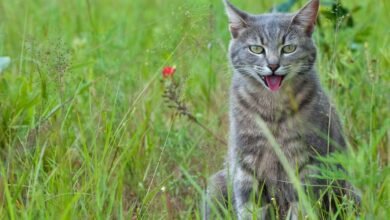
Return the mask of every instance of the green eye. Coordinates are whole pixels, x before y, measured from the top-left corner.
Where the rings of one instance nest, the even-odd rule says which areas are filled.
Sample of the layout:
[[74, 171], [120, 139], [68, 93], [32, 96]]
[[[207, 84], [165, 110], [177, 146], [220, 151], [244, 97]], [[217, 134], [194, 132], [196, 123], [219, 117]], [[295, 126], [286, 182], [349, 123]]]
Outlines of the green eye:
[[264, 52], [264, 48], [261, 46], [255, 45], [251, 45], [250, 47], [249, 45], [249, 50], [254, 53], [256, 54], [260, 54]]
[[296, 50], [296, 46], [294, 45], [287, 45], [283, 47], [282, 50], [283, 53], [291, 53], [295, 51]]

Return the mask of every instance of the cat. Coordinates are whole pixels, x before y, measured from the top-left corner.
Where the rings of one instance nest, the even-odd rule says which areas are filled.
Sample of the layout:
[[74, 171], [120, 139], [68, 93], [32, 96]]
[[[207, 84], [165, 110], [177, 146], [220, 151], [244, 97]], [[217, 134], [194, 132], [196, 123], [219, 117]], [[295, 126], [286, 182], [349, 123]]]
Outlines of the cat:
[[[325, 185], [326, 181], [309, 177], [316, 172], [308, 168], [319, 162], [315, 159], [318, 155], [325, 156], [332, 152], [346, 150], [346, 143], [339, 118], [321, 86], [315, 69], [316, 49], [312, 36], [315, 27], [319, 6], [319, 0], [312, 0], [296, 13], [272, 13], [252, 15], [237, 8], [226, 0], [224, 2], [229, 21], [229, 26], [231, 37], [228, 54], [233, 73], [230, 95], [230, 131], [228, 156], [225, 168], [212, 176], [208, 184], [205, 206], [204, 219], [210, 219], [213, 201], [223, 202], [227, 200], [228, 192], [228, 183], [231, 179], [233, 207], [239, 219], [250, 219], [252, 215], [251, 210], [252, 205], [250, 197], [254, 193], [262, 201], [268, 204], [274, 199], [278, 207], [277, 215], [282, 219], [288, 215], [292, 219], [298, 219], [298, 196], [270, 142], [259, 124], [259, 120], [263, 121], [279, 145], [293, 171], [298, 171], [298, 176], [302, 182], [306, 182], [311, 185]], [[262, 208], [261, 218], [267, 218], [267, 205]], [[319, 189], [313, 189], [318, 197]]]

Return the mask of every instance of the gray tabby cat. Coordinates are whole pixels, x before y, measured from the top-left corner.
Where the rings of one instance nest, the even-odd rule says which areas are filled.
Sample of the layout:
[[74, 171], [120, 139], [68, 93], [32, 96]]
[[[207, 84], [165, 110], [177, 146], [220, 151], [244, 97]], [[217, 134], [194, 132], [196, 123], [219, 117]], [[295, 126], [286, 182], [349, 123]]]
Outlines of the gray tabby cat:
[[[234, 72], [230, 96], [230, 143], [227, 163], [225, 168], [211, 177], [208, 188], [208, 202], [217, 200], [222, 202], [227, 199], [228, 180], [232, 179], [234, 209], [239, 219], [247, 219], [252, 217], [250, 199], [251, 194], [255, 193], [263, 202], [270, 203], [273, 197], [277, 202], [280, 217], [284, 219], [289, 212], [292, 219], [298, 219], [297, 194], [271, 145], [259, 126], [258, 118], [264, 121], [280, 146], [291, 167], [299, 172], [301, 180], [311, 185], [326, 185], [318, 179], [306, 177], [312, 172], [307, 167], [316, 163], [316, 156], [344, 149], [346, 145], [343, 135], [339, 119], [320, 85], [314, 65], [316, 58], [316, 48], [311, 37], [315, 26], [319, 5], [319, 0], [312, 0], [295, 14], [279, 13], [273, 13], [257, 15], [251, 15], [236, 8], [230, 2], [225, 1], [226, 10], [229, 18], [229, 25], [232, 38], [229, 49], [229, 58]], [[210, 218], [211, 210], [209, 202], [205, 207], [205, 220]], [[258, 190], [263, 187], [261, 195]]]

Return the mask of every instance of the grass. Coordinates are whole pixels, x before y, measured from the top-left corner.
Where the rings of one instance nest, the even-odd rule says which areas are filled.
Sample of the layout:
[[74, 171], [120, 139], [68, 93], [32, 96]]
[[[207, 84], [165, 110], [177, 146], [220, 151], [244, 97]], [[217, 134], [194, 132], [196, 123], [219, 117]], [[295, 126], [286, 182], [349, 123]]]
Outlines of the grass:
[[[221, 1], [193, 0], [119, 0], [113, 1], [95, 0], [43, 1], [4, 0], [0, 2], [0, 56], [10, 56], [12, 60], [10, 67], [0, 74], [0, 219], [7, 219], [109, 219], [200, 219], [200, 203], [206, 180], [213, 172], [221, 169], [227, 148], [216, 136], [226, 141], [228, 128], [228, 96], [231, 73], [228, 67], [226, 55], [229, 35]], [[388, 25], [390, 5], [388, 1], [360, 1], [344, 0], [343, 5], [352, 11], [354, 26], [346, 27], [346, 18], [334, 22], [326, 17], [329, 6], [322, 5], [320, 26], [314, 34], [319, 50], [317, 66], [323, 85], [327, 89], [341, 116], [351, 149], [350, 153], [323, 159], [330, 163], [339, 162], [348, 170], [348, 175], [325, 169], [322, 174], [328, 178], [346, 178], [361, 191], [362, 201], [359, 211], [350, 207], [347, 200], [338, 205], [345, 219], [388, 219], [390, 215], [390, 155], [389, 78], [390, 58]], [[162, 80], [161, 69], [168, 65], [176, 65], [177, 71], [174, 77], [180, 86], [180, 98], [197, 121], [207, 129], [170, 109], [166, 100], [162, 97], [167, 80]], [[279, 1], [248, 1], [232, 1], [240, 7], [257, 13], [266, 11]]]

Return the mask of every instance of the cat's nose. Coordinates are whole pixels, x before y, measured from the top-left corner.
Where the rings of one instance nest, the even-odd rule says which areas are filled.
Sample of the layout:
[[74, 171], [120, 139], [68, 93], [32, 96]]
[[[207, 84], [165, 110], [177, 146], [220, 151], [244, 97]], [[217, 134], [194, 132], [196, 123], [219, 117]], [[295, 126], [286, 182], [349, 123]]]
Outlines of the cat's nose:
[[278, 64], [268, 64], [268, 67], [272, 70], [270, 71], [274, 72], [281, 66]]
[[269, 68], [273, 71], [271, 72], [275, 72], [280, 66], [279, 64], [268, 64], [268, 68]]

